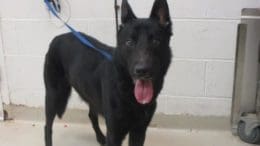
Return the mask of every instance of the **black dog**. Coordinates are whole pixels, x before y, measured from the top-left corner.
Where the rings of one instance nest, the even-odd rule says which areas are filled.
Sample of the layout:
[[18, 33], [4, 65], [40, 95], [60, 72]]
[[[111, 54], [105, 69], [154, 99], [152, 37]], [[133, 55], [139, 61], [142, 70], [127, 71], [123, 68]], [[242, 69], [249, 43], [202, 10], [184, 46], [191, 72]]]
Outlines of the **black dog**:
[[[97, 140], [100, 144], [108, 146], [121, 146], [124, 137], [129, 133], [129, 146], [143, 146], [144, 144], [146, 130], [156, 109], [156, 99], [163, 86], [164, 77], [171, 61], [171, 50], [169, 46], [170, 38], [172, 34], [171, 29], [171, 24], [168, 5], [166, 0], [155, 0], [150, 17], [146, 19], [137, 19], [126, 0], [123, 0], [122, 7], [122, 24], [119, 33], [118, 47], [114, 48], [105, 45], [90, 37], [85, 35], [96, 47], [104, 49], [113, 55], [113, 60], [109, 61], [96, 51], [83, 45], [79, 40], [70, 33], [64, 34], [57, 37], [53, 40], [51, 44], [45, 60], [44, 75], [46, 91], [46, 115], [45, 138], [46, 146], [52, 146], [52, 127], [54, 119], [56, 115], [61, 118], [65, 110], [72, 87], [78, 92], [82, 99], [88, 103], [90, 109], [89, 114], [93, 127], [96, 133]], [[98, 119], [99, 114], [105, 118], [107, 129], [106, 138], [99, 128]]]

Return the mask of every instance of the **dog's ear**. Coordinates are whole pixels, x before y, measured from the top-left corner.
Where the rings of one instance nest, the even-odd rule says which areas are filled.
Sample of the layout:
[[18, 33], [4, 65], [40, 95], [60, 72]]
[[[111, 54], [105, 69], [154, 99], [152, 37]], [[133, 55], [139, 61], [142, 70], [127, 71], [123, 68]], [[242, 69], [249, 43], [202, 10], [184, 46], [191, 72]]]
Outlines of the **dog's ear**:
[[131, 8], [128, 2], [126, 1], [128, 0], [122, 0], [122, 4], [121, 15], [121, 20], [123, 24], [128, 22], [129, 21], [134, 20], [132, 19], [136, 19], [136, 17]]
[[170, 24], [171, 24], [169, 9], [168, 7], [167, 0], [155, 0], [150, 16], [151, 19], [156, 19], [162, 26], [166, 26]]

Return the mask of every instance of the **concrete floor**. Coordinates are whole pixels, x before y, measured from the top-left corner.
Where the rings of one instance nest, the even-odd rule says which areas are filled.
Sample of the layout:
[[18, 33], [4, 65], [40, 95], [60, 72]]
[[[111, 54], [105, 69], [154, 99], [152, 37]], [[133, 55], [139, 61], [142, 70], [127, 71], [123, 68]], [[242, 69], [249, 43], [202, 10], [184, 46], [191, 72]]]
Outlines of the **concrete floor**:
[[[174, 129], [166, 128], [168, 129], [158, 128], [150, 128], [147, 132], [147, 136], [145, 146], [254, 146], [252, 145], [246, 144], [240, 141], [238, 137], [233, 136], [230, 131], [220, 130], [194, 130]], [[43, 122], [21, 121], [10, 121], [8, 122], [0, 122], [0, 146], [44, 146], [43, 139]], [[54, 146], [99, 146], [95, 139], [94, 133], [92, 129], [90, 124], [69, 124], [61, 122], [56, 122], [54, 128]], [[127, 141], [125, 141], [123, 146], [127, 146]]]
[[[194, 117], [186, 115], [178, 116], [155, 115], [150, 127], [147, 132], [147, 136], [145, 146], [254, 146], [240, 141], [238, 137], [232, 135], [230, 131], [230, 117]], [[10, 121], [4, 122], [0, 122], [0, 146], [44, 146], [43, 133], [44, 110], [40, 108], [31, 108], [20, 106], [3, 106], [8, 116], [7, 116]], [[62, 120], [57, 119], [55, 120], [53, 142], [54, 140], [54, 146], [99, 146], [95, 139], [95, 135], [88, 118], [86, 110], [67, 110]], [[105, 127], [101, 117], [101, 127], [105, 132]], [[127, 146], [127, 141], [126, 139], [123, 146]]]

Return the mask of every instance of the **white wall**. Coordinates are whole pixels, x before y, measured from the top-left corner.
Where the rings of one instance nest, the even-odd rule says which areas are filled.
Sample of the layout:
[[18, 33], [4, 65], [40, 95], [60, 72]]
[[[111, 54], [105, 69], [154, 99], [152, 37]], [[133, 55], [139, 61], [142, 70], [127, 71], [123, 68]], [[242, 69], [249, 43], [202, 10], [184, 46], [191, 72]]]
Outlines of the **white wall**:
[[[174, 55], [174, 59], [167, 77], [164, 89], [159, 100], [159, 105], [158, 112], [169, 114], [215, 115], [230, 115], [233, 78], [234, 62], [237, 24], [239, 23], [241, 9], [245, 7], [260, 7], [260, 0], [168, 0], [174, 24], [174, 36], [171, 43]], [[6, 82], [5, 86], [8, 90], [3, 98], [6, 104], [10, 103], [31, 106], [43, 106], [44, 100], [44, 90], [42, 72], [44, 55], [52, 38], [56, 35], [67, 31], [67, 29], [57, 27], [58, 22], [53, 22], [45, 8], [43, 0], [38, 1], [34, 0], [0, 0], [0, 4], [1, 30], [3, 38], [3, 49], [5, 60], [5, 64]], [[113, 0], [68, 0], [71, 6], [71, 18], [69, 23], [79, 30], [94, 36], [102, 41], [111, 45], [115, 45], [115, 33], [113, 4]], [[129, 1], [137, 15], [143, 17], [147, 17], [150, 11], [153, 0], [129, 0]], [[84, 103], [80, 102], [79, 98], [71, 98], [70, 108], [85, 108]]]

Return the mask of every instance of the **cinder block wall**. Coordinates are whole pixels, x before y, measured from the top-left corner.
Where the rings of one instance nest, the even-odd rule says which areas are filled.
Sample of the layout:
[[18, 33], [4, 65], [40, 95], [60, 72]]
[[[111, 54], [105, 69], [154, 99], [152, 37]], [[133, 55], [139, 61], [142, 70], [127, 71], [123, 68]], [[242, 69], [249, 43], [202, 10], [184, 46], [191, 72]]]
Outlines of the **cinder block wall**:
[[[224, 116], [230, 114], [233, 79], [237, 23], [239, 23], [241, 9], [245, 7], [260, 7], [260, 0], [172, 0], [168, 0], [173, 20], [174, 30], [174, 36], [171, 42], [174, 58], [169, 72], [166, 79], [164, 88], [158, 100], [159, 104], [157, 112], [168, 114], [187, 114], [205, 116], [211, 115], [218, 116]], [[2, 60], [3, 66], [1, 69], [1, 93], [4, 104], [15, 104], [36, 107], [40, 107], [44, 106], [43, 63], [44, 56], [48, 48], [48, 44], [54, 36], [68, 31], [66, 28], [61, 28], [59, 23], [47, 12], [43, 0], [0, 0], [0, 33], [2, 37], [2, 47], [0, 47], [4, 59]], [[65, 4], [64, 10], [68, 13], [69, 9], [65, 1], [68, 1], [71, 9], [71, 18], [69, 22], [79, 30], [91, 35], [110, 45], [115, 45], [115, 32], [113, 2], [112, 0], [62, 0]], [[139, 17], [146, 17], [149, 15], [153, 0], [128, 0]], [[72, 108], [86, 108], [85, 104], [83, 104], [74, 92], [69, 107]]]

